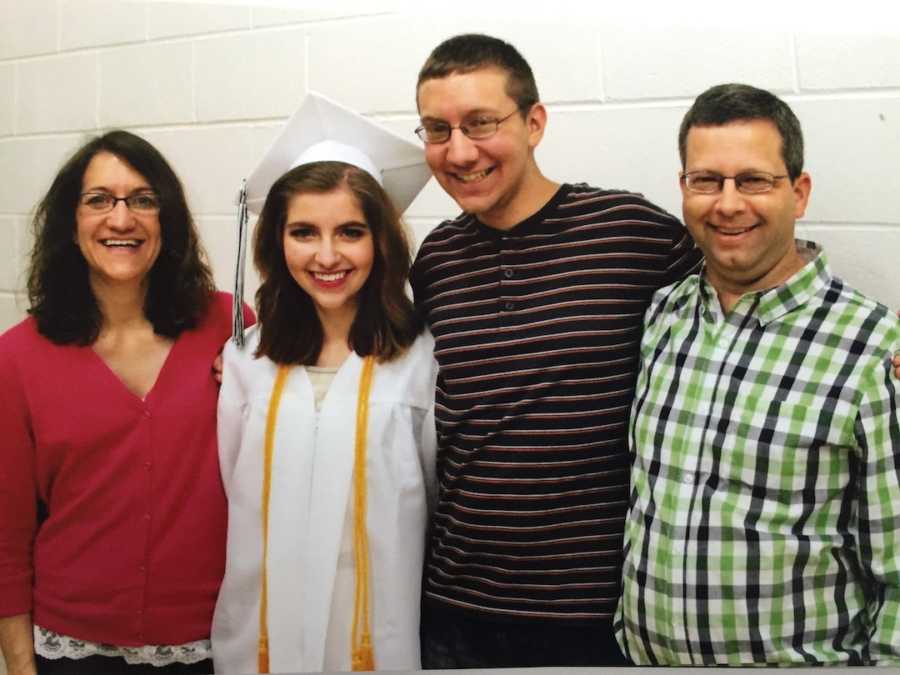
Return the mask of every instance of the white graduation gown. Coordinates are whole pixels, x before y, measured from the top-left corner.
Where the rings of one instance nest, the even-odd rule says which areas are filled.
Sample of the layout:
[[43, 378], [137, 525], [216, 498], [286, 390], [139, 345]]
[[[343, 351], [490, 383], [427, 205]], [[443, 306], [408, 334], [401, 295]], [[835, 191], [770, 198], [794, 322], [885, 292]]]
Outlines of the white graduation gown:
[[[341, 542], [351, 497], [358, 388], [363, 359], [352, 353], [334, 376], [317, 419], [312, 385], [304, 367], [292, 367], [286, 381], [279, 409], [274, 442], [269, 517], [268, 580], [269, 667], [272, 673], [322, 670]], [[435, 483], [435, 442], [433, 403], [436, 372], [432, 337], [425, 332], [398, 361], [376, 364], [370, 396], [367, 442], [367, 528], [370, 554], [371, 624], [376, 668], [405, 671], [420, 668], [419, 637], [420, 587], [428, 511]], [[262, 560], [261, 501], [264, 437], [268, 407], [277, 367], [270, 359], [252, 357], [258, 343], [258, 331], [251, 327], [243, 351], [229, 342], [224, 351], [224, 374], [217, 412], [221, 470], [229, 505], [227, 564], [211, 627], [213, 655], [216, 673], [256, 673]]]

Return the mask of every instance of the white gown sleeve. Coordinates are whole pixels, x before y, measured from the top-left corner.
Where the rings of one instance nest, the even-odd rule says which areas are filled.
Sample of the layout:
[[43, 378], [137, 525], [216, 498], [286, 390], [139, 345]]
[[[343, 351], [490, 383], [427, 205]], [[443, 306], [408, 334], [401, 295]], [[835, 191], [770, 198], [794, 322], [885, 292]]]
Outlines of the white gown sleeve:
[[421, 435], [420, 450], [428, 509], [429, 513], [433, 513], [437, 500], [436, 455], [437, 445], [433, 402], [424, 419]]
[[420, 432], [419, 447], [420, 462], [422, 467], [429, 513], [433, 512], [437, 501], [437, 480], [436, 476], [437, 452], [437, 442], [434, 409], [434, 395], [436, 384], [438, 366], [433, 354], [433, 339], [427, 334], [427, 348], [425, 352], [425, 359], [427, 366], [421, 372], [426, 373], [428, 377], [426, 395], [428, 404]]
[[[217, 417], [218, 445], [220, 468], [226, 495], [230, 496], [230, 490], [235, 466], [237, 462], [243, 433], [247, 401], [247, 394], [241, 371], [242, 352], [230, 341], [223, 350], [223, 378], [218, 401]], [[251, 347], [245, 346], [245, 350]]]

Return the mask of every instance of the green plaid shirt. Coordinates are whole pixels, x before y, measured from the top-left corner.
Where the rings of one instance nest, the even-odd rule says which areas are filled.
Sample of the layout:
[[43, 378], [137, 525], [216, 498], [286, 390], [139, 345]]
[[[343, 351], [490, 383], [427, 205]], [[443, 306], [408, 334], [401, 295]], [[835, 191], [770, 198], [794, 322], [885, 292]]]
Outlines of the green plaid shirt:
[[658, 292], [645, 318], [641, 366], [631, 418], [631, 441], [634, 457], [630, 513], [626, 524], [623, 593], [617, 616], [618, 638], [628, 656], [638, 664], [900, 664], [900, 397], [890, 364], [891, 355], [900, 349], [900, 322], [889, 310], [844, 285], [830, 273], [823, 254], [812, 244], [797, 242], [809, 263], [782, 286], [744, 296], [729, 315], [724, 315], [713, 289], [697, 274]]

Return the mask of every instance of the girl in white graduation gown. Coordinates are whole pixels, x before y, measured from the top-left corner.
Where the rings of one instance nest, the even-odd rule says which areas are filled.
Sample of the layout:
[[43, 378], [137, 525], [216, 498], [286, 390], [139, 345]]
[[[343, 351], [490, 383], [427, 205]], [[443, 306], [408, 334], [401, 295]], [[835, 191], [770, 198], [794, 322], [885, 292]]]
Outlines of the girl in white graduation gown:
[[222, 475], [229, 503], [227, 565], [211, 629], [216, 673], [238, 673], [419, 668], [419, 604], [428, 504], [434, 479], [435, 451], [433, 408], [435, 373], [431, 336], [424, 332], [404, 289], [411, 258], [403, 229], [385, 191], [368, 172], [345, 162], [319, 162], [300, 165], [277, 180], [269, 191], [254, 236], [255, 262], [263, 282], [257, 294], [259, 324], [245, 333], [245, 346], [226, 345], [219, 408], [219, 445]]

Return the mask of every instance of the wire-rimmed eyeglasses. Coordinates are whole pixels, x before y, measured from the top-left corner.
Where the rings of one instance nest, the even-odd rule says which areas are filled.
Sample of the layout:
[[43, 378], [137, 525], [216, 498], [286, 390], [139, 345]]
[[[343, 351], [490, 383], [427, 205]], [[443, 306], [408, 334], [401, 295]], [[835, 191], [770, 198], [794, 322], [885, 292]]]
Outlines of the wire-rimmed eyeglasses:
[[740, 173], [734, 176], [725, 176], [716, 172], [708, 171], [693, 171], [682, 174], [681, 179], [688, 191], [700, 194], [718, 194], [723, 190], [725, 180], [734, 180], [736, 189], [743, 194], [761, 194], [771, 191], [779, 180], [789, 177], [785, 175], [774, 175], [770, 173], [761, 171], [749, 171]]
[[517, 108], [502, 118], [485, 115], [478, 115], [455, 126], [443, 121], [435, 120], [428, 120], [415, 130], [416, 135], [425, 143], [434, 144], [446, 142], [450, 137], [454, 129], [458, 129], [467, 137], [474, 140], [483, 140], [496, 134], [500, 124], [519, 112], [521, 108]]
[[160, 200], [154, 192], [139, 192], [123, 197], [118, 197], [106, 192], [87, 192], [79, 195], [79, 205], [89, 211], [100, 214], [112, 211], [119, 201], [123, 201], [131, 212], [143, 214], [150, 214], [158, 212], [160, 208]]

